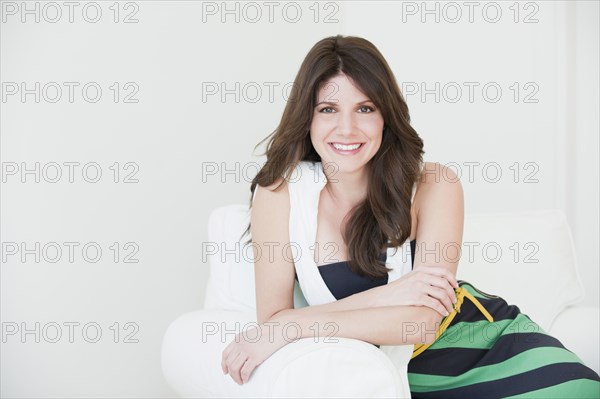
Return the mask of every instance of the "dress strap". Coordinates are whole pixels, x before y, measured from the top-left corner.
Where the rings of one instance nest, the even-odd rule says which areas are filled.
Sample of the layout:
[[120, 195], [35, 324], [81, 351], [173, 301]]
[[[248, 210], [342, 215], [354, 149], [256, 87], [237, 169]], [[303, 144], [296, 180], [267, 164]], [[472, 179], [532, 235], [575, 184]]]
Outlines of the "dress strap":
[[460, 313], [460, 309], [465, 297], [469, 299], [481, 312], [489, 322], [495, 321], [491, 315], [476, 298], [463, 287], [459, 287], [455, 289], [457, 300], [455, 304], [452, 313], [445, 317], [436, 333], [434, 342], [427, 344], [415, 344], [411, 359], [419, 355], [435, 342], [445, 331], [453, 320], [457, 313]]

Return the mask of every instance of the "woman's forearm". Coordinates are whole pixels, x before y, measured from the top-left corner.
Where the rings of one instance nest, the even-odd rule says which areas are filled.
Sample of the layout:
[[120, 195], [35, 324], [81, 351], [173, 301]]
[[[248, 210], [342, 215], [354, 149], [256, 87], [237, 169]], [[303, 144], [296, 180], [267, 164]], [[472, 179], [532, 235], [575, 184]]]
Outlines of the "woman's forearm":
[[290, 309], [286, 309], [276, 313], [273, 317], [286, 315], [287, 314], [310, 315], [314, 315], [327, 312], [352, 310], [370, 308], [384, 306], [384, 302], [381, 297], [385, 294], [384, 286], [378, 286], [349, 296], [329, 303], [318, 305], [308, 306], [300, 308]]
[[329, 342], [335, 342], [336, 338], [352, 338], [378, 345], [406, 345], [432, 342], [435, 338], [436, 331], [439, 326], [439, 316], [437, 312], [427, 307], [421, 306], [383, 306], [370, 308], [337, 311], [313, 312], [291, 312], [281, 312], [268, 322], [276, 322], [283, 326], [283, 332], [288, 343], [296, 339], [315, 337], [329, 337]]

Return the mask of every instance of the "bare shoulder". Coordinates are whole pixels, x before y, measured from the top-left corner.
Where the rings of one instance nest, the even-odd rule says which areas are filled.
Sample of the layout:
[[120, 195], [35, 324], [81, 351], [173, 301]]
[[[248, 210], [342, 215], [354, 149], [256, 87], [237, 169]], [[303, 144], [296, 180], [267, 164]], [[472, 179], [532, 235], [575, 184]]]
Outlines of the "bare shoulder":
[[278, 193], [282, 192], [286, 192], [287, 194], [288, 189], [288, 185], [286, 180], [282, 177], [281, 177], [277, 179], [270, 185], [265, 187], [263, 187], [270, 191]]
[[442, 202], [453, 203], [463, 203], [463, 189], [459, 178], [453, 170], [437, 162], [424, 162], [424, 164], [421, 176], [417, 183], [417, 187], [413, 204], [413, 209], [417, 215], [424, 206], [429, 208]]
[[422, 173], [417, 183], [416, 191], [411, 210], [412, 223], [411, 232], [411, 240], [419, 236], [423, 237], [423, 232], [432, 229], [439, 229], [445, 222], [447, 226], [460, 226], [461, 231], [464, 218], [464, 198], [463, 189], [459, 178], [453, 170], [436, 162], [424, 162]]
[[267, 208], [275, 206], [283, 206], [287, 205], [289, 211], [289, 194], [288, 185], [284, 178], [279, 178], [270, 185], [264, 187], [257, 184], [255, 188], [255, 197], [253, 201], [253, 206], [263, 207]]
[[[264, 186], [256, 185], [255, 190], [255, 195], [252, 203], [251, 214], [251, 230], [253, 225], [262, 229], [266, 228], [270, 230], [274, 229], [277, 224], [281, 228], [277, 230], [287, 229], [287, 224], [282, 223], [289, 219], [290, 205], [289, 194], [287, 182], [283, 178], [279, 178], [269, 186]], [[262, 234], [256, 235], [252, 232], [253, 237], [263, 236]], [[279, 223], [272, 223], [276, 221]]]

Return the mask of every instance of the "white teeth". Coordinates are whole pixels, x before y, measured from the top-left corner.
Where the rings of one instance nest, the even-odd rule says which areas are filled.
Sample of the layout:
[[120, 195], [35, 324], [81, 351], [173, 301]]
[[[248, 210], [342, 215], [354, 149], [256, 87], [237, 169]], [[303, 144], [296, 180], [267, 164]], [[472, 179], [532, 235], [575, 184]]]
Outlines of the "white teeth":
[[332, 143], [335, 148], [339, 150], [354, 150], [360, 147], [363, 144], [345, 145], [334, 143]]

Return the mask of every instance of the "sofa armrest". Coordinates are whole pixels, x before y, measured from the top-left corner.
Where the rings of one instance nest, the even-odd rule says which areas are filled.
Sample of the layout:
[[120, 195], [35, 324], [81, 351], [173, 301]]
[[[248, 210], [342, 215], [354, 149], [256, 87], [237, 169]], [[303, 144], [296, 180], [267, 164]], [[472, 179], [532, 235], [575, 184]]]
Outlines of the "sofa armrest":
[[[220, 367], [222, 350], [233, 340], [236, 333], [243, 330], [246, 323], [253, 323], [254, 314], [242, 312], [219, 310], [202, 310], [184, 314], [171, 323], [163, 339], [162, 352], [162, 367], [164, 376], [172, 388], [183, 397], [380, 397], [409, 398], [410, 394], [406, 375], [402, 375], [383, 351], [368, 343], [353, 339], [337, 338], [335, 343], [328, 342], [325, 337], [317, 339], [305, 338], [284, 346], [255, 369], [248, 382], [240, 386], [228, 375], [224, 375]], [[216, 325], [229, 334], [210, 333]]]
[[600, 308], [591, 306], [571, 306], [562, 311], [553, 322], [549, 330], [550, 334], [561, 341], [565, 347], [573, 352], [589, 367], [597, 373], [600, 373], [600, 347], [599, 343], [600, 333]]

